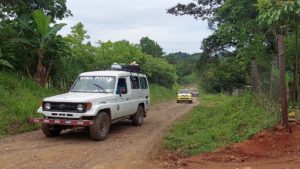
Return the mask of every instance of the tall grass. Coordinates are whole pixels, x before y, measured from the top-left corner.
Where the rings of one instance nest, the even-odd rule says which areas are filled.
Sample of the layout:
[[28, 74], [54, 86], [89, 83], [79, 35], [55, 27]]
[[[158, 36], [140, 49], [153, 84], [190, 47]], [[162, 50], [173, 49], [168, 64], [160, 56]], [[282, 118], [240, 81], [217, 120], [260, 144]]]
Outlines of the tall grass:
[[157, 103], [174, 99], [175, 101], [176, 97], [177, 87], [175, 86], [172, 88], [167, 88], [160, 86], [156, 84], [150, 84], [150, 92], [151, 100], [151, 104], [153, 104]]
[[26, 122], [27, 118], [36, 115], [34, 114], [39, 106], [40, 102], [43, 97], [57, 94], [59, 91], [51, 89], [46, 89], [41, 87], [31, 80], [15, 74], [1, 72], [0, 75], [0, 133], [0, 137], [5, 135], [9, 135], [33, 130], [38, 126], [36, 125], [31, 125]]
[[180, 154], [190, 156], [205, 152], [209, 152], [228, 144], [242, 141], [249, 138], [263, 129], [268, 128], [272, 128], [278, 121], [278, 117], [270, 113], [266, 112], [264, 108], [255, 104], [251, 95], [249, 94], [242, 97], [218, 95], [205, 95], [201, 97], [200, 105], [195, 108], [188, 114], [184, 120], [173, 125], [170, 131], [166, 136], [164, 142], [166, 148], [175, 151]]

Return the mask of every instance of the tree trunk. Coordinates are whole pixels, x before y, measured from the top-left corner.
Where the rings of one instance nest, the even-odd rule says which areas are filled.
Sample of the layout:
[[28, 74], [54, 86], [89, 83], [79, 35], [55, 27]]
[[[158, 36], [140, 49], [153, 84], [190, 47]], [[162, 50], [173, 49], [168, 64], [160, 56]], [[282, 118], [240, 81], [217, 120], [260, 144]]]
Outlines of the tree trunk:
[[279, 62], [280, 80], [280, 88], [281, 102], [282, 118], [283, 126], [289, 131], [290, 131], [288, 119], [288, 105], [286, 88], [285, 73], [285, 65], [284, 48], [284, 39], [283, 35], [277, 35], [278, 53]]
[[45, 86], [47, 80], [46, 77], [46, 69], [43, 65], [42, 63], [44, 58], [44, 50], [39, 48], [38, 50], [37, 48], [38, 60], [37, 69], [35, 73], [34, 78], [41, 86]]
[[[45, 79], [45, 83], [50, 82], [49, 81], [49, 79], [50, 73], [52, 69], [53, 62], [53, 58], [51, 58], [51, 60], [45, 74], [46, 74]], [[50, 87], [49, 83], [48, 84], [48, 88], [50, 88]]]
[[257, 66], [256, 59], [253, 59], [251, 62], [251, 86], [252, 92], [256, 93], [260, 93], [261, 91], [261, 84], [260, 80]]

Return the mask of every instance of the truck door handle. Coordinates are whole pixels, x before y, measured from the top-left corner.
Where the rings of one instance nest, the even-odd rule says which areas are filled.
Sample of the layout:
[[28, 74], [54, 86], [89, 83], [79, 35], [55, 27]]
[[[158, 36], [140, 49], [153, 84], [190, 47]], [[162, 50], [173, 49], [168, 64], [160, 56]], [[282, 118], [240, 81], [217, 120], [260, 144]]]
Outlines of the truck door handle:
[[126, 100], [131, 100], [128, 98], [126, 98]]
[[148, 96], [146, 96], [146, 99], [148, 99]]

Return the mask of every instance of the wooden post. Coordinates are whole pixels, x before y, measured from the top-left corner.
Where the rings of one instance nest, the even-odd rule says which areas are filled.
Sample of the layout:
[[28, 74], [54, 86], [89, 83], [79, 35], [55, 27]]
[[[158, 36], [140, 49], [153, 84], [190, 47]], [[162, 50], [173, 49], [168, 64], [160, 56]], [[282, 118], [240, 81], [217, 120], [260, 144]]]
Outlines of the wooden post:
[[283, 126], [289, 131], [290, 131], [289, 127], [288, 116], [288, 105], [286, 88], [285, 71], [285, 66], [284, 47], [284, 36], [282, 35], [277, 35], [278, 53], [279, 64], [280, 78], [280, 95], [282, 114], [282, 118]]

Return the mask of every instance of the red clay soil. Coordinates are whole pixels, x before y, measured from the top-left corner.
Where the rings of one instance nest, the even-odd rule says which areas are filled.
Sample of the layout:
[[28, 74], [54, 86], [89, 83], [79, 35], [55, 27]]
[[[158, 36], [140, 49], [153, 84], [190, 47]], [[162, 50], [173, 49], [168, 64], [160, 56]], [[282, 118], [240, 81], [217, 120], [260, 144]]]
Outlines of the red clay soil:
[[260, 133], [256, 135], [251, 139], [243, 142], [228, 146], [211, 153], [205, 153], [198, 156], [186, 158], [181, 158], [175, 155], [168, 152], [161, 152], [161, 160], [165, 161], [163, 165], [167, 168], [193, 168], [197, 169], [206, 168], [212, 169], [219, 168], [249, 168], [247, 169], [262, 168], [270, 169], [277, 168], [287, 168], [291, 169], [295, 168], [300, 168], [300, 122], [293, 122], [291, 126], [292, 133], [288, 133], [285, 129], [279, 127], [273, 130], [265, 130]]

